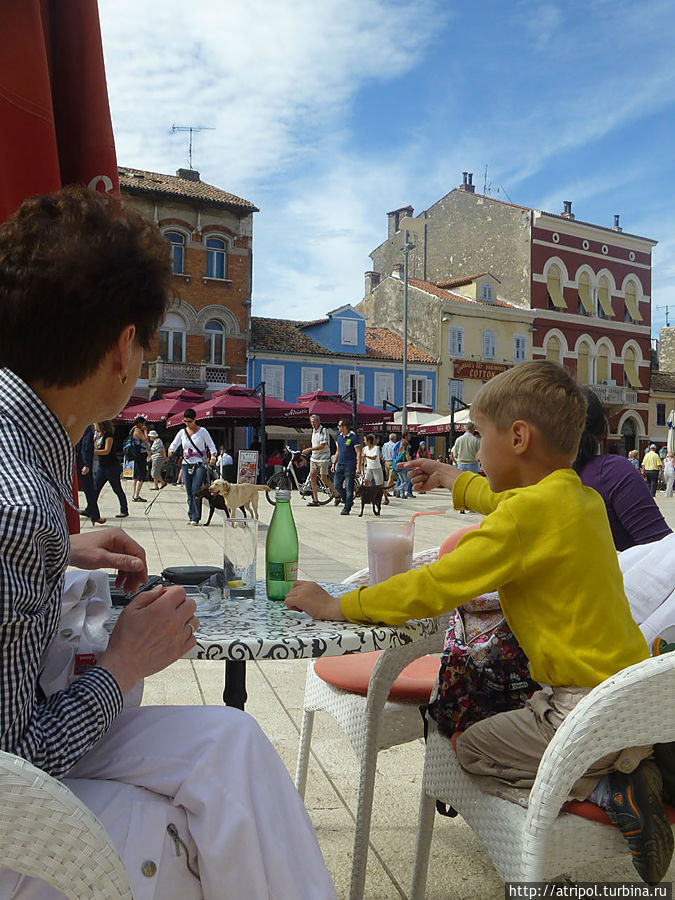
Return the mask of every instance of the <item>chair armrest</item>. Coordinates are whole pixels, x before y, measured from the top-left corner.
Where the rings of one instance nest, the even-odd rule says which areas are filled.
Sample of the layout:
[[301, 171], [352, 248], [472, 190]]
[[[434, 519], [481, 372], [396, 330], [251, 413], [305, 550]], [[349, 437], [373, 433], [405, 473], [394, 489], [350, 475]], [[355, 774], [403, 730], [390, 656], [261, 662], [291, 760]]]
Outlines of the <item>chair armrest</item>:
[[544, 753], [530, 794], [527, 828], [535, 821], [551, 822], [558, 814], [576, 780], [596, 761], [607, 754], [618, 752], [629, 747], [675, 741], [675, 652], [662, 656], [648, 659], [625, 669], [596, 687], [566, 717]]
[[40, 878], [73, 900], [134, 900], [126, 870], [117, 850], [97, 818], [65, 785], [19, 757], [0, 751], [0, 858], [5, 866], [24, 875]]

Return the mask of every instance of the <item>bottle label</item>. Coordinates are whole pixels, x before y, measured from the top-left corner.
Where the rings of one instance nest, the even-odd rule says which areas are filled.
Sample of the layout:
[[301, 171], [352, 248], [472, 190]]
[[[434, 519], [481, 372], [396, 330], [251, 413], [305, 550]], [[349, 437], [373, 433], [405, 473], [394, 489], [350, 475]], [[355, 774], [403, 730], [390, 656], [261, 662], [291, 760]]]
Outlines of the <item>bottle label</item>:
[[297, 580], [297, 561], [285, 562], [270, 562], [268, 564], [268, 576], [271, 581], [288, 582]]
[[298, 567], [297, 561], [293, 561], [284, 563], [284, 580], [288, 582], [297, 580], [297, 565]]

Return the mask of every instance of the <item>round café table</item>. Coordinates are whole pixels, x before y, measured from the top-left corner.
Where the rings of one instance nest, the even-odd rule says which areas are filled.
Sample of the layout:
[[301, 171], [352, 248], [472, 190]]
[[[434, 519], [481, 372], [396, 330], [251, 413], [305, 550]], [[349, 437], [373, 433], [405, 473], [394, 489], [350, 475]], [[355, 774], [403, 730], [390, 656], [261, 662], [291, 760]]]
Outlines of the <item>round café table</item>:
[[[357, 624], [346, 622], [312, 620], [307, 614], [287, 609], [283, 601], [272, 601], [267, 598], [264, 579], [256, 583], [255, 597], [250, 599], [231, 599], [224, 601], [222, 612], [202, 617], [196, 635], [196, 644], [184, 658], [226, 661], [224, 700], [226, 704], [243, 709], [246, 699], [246, 662], [253, 660], [281, 660], [314, 658], [380, 650], [384, 651], [412, 643], [445, 628], [447, 616], [409, 621], [398, 626]], [[352, 589], [353, 585], [320, 583], [333, 596], [338, 597]]]

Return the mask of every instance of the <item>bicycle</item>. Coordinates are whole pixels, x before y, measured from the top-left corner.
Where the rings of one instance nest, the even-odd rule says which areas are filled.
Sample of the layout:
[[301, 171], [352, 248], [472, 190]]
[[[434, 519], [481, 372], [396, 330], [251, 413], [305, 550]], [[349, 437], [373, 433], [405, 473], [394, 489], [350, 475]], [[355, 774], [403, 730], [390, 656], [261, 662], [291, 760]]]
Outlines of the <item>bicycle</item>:
[[[295, 458], [302, 455], [301, 452], [287, 447], [286, 451], [289, 455], [289, 459], [281, 472], [277, 472], [268, 479], [266, 483], [269, 488], [291, 490], [295, 487], [303, 499], [312, 498], [312, 487], [309, 473], [303, 483], [298, 480], [294, 463]], [[324, 481], [321, 475], [317, 473], [317, 496], [319, 505], [326, 505], [333, 499], [334, 495], [332, 490]], [[269, 493], [265, 493], [267, 500], [274, 506], [274, 502], [270, 497]]]

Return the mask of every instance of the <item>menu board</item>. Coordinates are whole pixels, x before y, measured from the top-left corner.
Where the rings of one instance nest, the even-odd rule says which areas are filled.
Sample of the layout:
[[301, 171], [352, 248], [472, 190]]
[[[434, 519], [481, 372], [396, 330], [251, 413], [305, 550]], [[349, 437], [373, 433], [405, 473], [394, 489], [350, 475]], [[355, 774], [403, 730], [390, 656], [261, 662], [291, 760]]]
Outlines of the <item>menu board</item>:
[[257, 480], [259, 450], [240, 450], [238, 454], [237, 473], [237, 483], [249, 483], [254, 484]]

